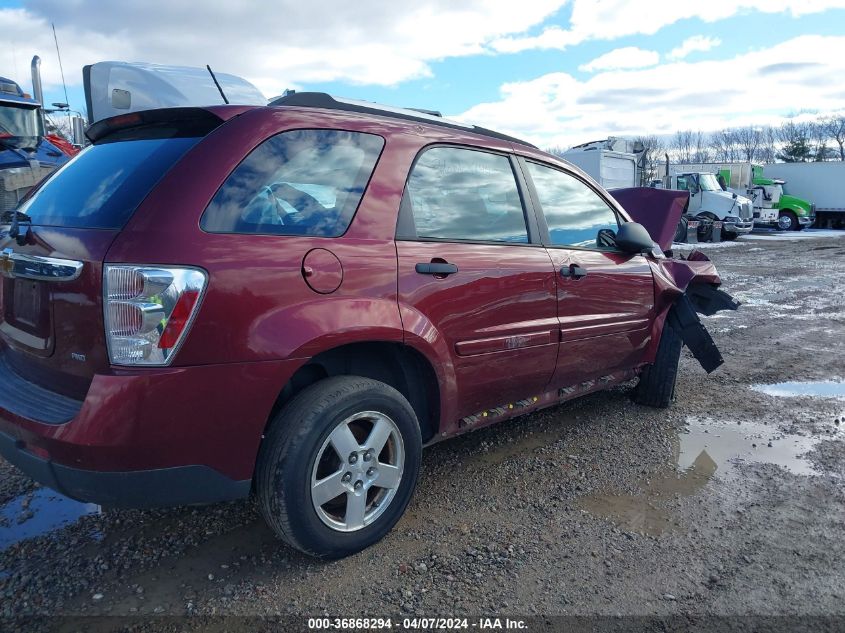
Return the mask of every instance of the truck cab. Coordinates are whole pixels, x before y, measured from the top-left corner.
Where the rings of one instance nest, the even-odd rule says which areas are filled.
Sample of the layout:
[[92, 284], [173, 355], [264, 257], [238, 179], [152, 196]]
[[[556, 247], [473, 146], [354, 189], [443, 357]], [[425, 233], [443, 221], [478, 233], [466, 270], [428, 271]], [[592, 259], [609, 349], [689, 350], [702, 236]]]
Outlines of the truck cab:
[[719, 221], [723, 222], [722, 235], [731, 240], [739, 235], [750, 233], [754, 225], [752, 201], [745, 197], [723, 190], [717, 178], [713, 173], [699, 172], [676, 172], [663, 178], [664, 188], [688, 191], [690, 196], [687, 214], [700, 220]]
[[67, 161], [69, 157], [45, 137], [45, 130], [40, 111], [41, 104], [24, 92], [17, 83], [10, 79], [0, 77], [0, 213], [4, 213], [13, 209], [27, 192], [48, 174]]
[[776, 177], [766, 177], [763, 173], [763, 166], [749, 162], [713, 163], [696, 166], [696, 168], [709, 170], [717, 174], [717, 178], [728, 192], [751, 198], [753, 202], [753, 215], [755, 226], [769, 226], [784, 230], [798, 230], [811, 225], [815, 222], [816, 211], [815, 206], [805, 199], [787, 194], [784, 187], [786, 181]]
[[800, 230], [813, 224], [815, 220], [815, 206], [808, 201], [785, 193], [784, 188], [786, 181], [780, 179], [763, 177], [762, 167], [754, 165], [753, 171], [752, 185], [748, 192], [753, 197], [755, 220], [762, 224], [776, 225], [780, 230]]

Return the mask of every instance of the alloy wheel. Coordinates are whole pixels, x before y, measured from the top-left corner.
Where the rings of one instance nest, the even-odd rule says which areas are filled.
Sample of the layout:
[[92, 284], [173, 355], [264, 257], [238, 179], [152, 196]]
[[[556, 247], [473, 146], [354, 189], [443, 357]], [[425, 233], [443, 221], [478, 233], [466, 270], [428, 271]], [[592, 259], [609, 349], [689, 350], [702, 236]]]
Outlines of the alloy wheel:
[[394, 498], [402, 479], [405, 457], [404, 443], [396, 423], [382, 412], [365, 411], [347, 417], [333, 429], [317, 453], [312, 470], [311, 483], [311, 498], [314, 509], [322, 522], [332, 529], [343, 532], [354, 532], [372, 524], [386, 509]]

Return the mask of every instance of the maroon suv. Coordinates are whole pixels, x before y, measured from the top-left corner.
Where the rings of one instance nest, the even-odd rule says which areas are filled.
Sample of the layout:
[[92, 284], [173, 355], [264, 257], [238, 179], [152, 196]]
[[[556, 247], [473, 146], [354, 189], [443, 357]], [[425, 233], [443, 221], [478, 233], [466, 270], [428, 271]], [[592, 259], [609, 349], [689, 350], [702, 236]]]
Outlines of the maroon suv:
[[54, 174], [6, 217], [0, 239], [0, 453], [35, 479], [71, 497], [111, 506], [142, 507], [232, 500], [255, 493], [268, 523], [287, 543], [317, 556], [339, 558], [380, 540], [402, 516], [416, 484], [422, 445], [639, 377], [636, 398], [647, 405], [665, 406], [672, 400], [679, 355], [684, 342], [709, 371], [722, 361], [696, 314], [732, 306], [711, 263], [699, 254], [686, 260], [669, 259], [618, 203], [578, 169], [517, 139], [425, 114], [300, 92], [263, 107], [177, 108], [134, 113], [98, 122], [88, 132], [94, 144]]

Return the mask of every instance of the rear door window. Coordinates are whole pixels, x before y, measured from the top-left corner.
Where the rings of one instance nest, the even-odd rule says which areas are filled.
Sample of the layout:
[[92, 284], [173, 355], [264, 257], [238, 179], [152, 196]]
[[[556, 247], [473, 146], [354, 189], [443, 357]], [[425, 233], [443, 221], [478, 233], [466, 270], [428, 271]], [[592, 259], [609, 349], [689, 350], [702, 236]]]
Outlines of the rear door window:
[[193, 146], [199, 141], [199, 137], [160, 138], [98, 143], [84, 150], [49, 177], [47, 181], [19, 206], [18, 211], [27, 214], [35, 225], [103, 229], [119, 229], [126, 223], [141, 202], [166, 172]]
[[413, 167], [404, 195], [402, 213], [411, 213], [412, 222], [401, 217], [397, 237], [407, 239], [434, 239], [452, 241], [467, 241], [525, 243], [529, 241], [523, 208], [510, 160], [506, 156], [480, 151], [451, 147], [437, 147], [424, 152]]
[[266, 140], [248, 155], [226, 180], [214, 197], [202, 217], [201, 226], [205, 231], [218, 233], [249, 233], [338, 237], [346, 231], [358, 207], [384, 144], [383, 138], [375, 135], [349, 131], [312, 129], [283, 132]]

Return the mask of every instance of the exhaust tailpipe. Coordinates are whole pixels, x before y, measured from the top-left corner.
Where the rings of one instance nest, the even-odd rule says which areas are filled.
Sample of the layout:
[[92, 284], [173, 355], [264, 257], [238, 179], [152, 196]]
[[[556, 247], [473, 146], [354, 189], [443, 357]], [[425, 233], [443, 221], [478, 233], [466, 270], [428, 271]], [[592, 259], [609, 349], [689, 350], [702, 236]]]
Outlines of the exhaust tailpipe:
[[35, 55], [32, 59], [31, 64], [31, 71], [33, 95], [36, 101], [38, 101], [41, 106], [39, 113], [43, 127], [45, 123], [44, 116], [44, 101], [40, 69], [41, 61], [39, 56]]

